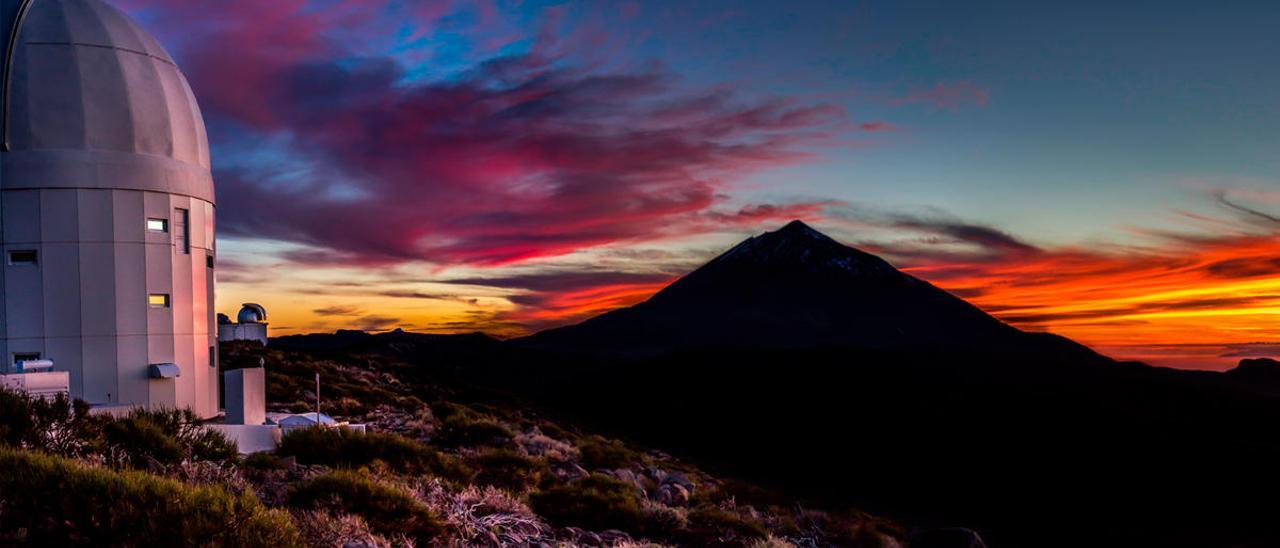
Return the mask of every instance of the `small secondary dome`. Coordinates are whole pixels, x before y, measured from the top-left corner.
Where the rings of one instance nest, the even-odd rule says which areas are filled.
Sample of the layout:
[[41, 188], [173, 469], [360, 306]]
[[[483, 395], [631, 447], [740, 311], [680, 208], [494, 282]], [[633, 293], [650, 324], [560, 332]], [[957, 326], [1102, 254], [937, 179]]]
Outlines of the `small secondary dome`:
[[261, 305], [254, 303], [244, 303], [238, 314], [237, 319], [238, 323], [264, 323], [267, 319], [267, 314], [265, 310]]

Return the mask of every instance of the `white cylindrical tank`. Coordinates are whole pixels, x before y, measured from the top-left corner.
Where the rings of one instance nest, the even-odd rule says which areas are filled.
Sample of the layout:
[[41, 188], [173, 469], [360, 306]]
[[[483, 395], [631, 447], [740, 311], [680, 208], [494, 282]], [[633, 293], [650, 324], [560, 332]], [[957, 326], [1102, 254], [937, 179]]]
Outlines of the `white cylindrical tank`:
[[[0, 31], [5, 35], [0, 110], [0, 243], [4, 254], [0, 268], [0, 351], [8, 371], [16, 360], [52, 359], [55, 370], [70, 372], [71, 394], [94, 404], [188, 407], [204, 417], [217, 413], [216, 331], [214, 327], [214, 193], [207, 140], [201, 113], [185, 77], [163, 48], [125, 14], [100, 0], [0, 0]], [[176, 375], [150, 375], [151, 365], [176, 364]]]

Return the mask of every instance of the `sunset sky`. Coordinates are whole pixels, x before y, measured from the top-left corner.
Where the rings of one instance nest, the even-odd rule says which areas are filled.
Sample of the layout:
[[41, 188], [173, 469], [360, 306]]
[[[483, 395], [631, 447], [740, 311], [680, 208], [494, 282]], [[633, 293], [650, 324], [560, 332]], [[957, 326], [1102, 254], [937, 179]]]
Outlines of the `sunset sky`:
[[406, 0], [114, 0], [162, 39], [186, 72], [208, 120], [218, 195], [219, 248], [218, 309], [232, 315], [243, 301], [260, 302], [270, 311], [272, 334], [358, 329], [522, 334], [639, 301], [741, 239], [797, 218], [940, 286], [1021, 327], [1065, 334], [1115, 357], [1180, 367], [1227, 368], [1244, 356], [1280, 356], [1280, 35], [1278, 2], [1173, 2], [1125, 7], [1113, 2], [465, 2]]

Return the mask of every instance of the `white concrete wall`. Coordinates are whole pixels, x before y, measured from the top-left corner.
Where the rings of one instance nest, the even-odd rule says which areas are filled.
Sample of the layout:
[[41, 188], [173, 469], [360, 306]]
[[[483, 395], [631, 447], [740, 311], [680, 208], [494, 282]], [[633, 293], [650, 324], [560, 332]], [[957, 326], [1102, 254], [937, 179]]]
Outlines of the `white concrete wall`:
[[237, 445], [239, 453], [246, 454], [263, 451], [273, 451], [278, 447], [282, 437], [281, 428], [275, 425], [243, 425], [221, 424], [207, 424], [206, 428], [223, 433]]
[[[210, 347], [216, 343], [213, 314], [214, 273], [205, 260], [212, 252], [206, 228], [212, 225], [213, 205], [197, 198], [148, 191], [86, 188], [78, 189], [3, 190], [0, 194], [0, 263], [4, 321], [0, 325], [0, 344], [6, 369], [15, 353], [34, 352], [54, 361], [56, 370], [70, 372], [71, 394], [94, 404], [126, 404], [189, 407], [204, 417], [217, 414], [217, 363], [210, 363]], [[190, 252], [181, 254], [173, 242], [174, 208], [189, 210]], [[148, 379], [149, 363], [177, 363], [182, 373], [177, 379]], [[8, 265], [8, 251], [30, 249], [38, 252], [37, 265]], [[170, 308], [150, 308], [146, 298], [156, 292], [170, 295]], [[147, 218], [168, 219], [169, 232], [155, 233], [146, 231]]]

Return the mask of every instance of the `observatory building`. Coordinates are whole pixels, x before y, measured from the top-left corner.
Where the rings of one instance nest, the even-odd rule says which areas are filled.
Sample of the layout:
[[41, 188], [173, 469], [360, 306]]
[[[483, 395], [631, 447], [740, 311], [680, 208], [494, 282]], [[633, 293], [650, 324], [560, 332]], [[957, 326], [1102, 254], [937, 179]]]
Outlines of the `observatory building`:
[[0, 241], [3, 251], [0, 267], [0, 374], [22, 375], [24, 364], [65, 376], [70, 394], [97, 406], [188, 407], [205, 417], [218, 413], [214, 295], [214, 193], [206, 134], [200, 110], [183, 74], [156, 40], [120, 11], [100, 0], [0, 0], [0, 31], [4, 37], [0, 70]]

